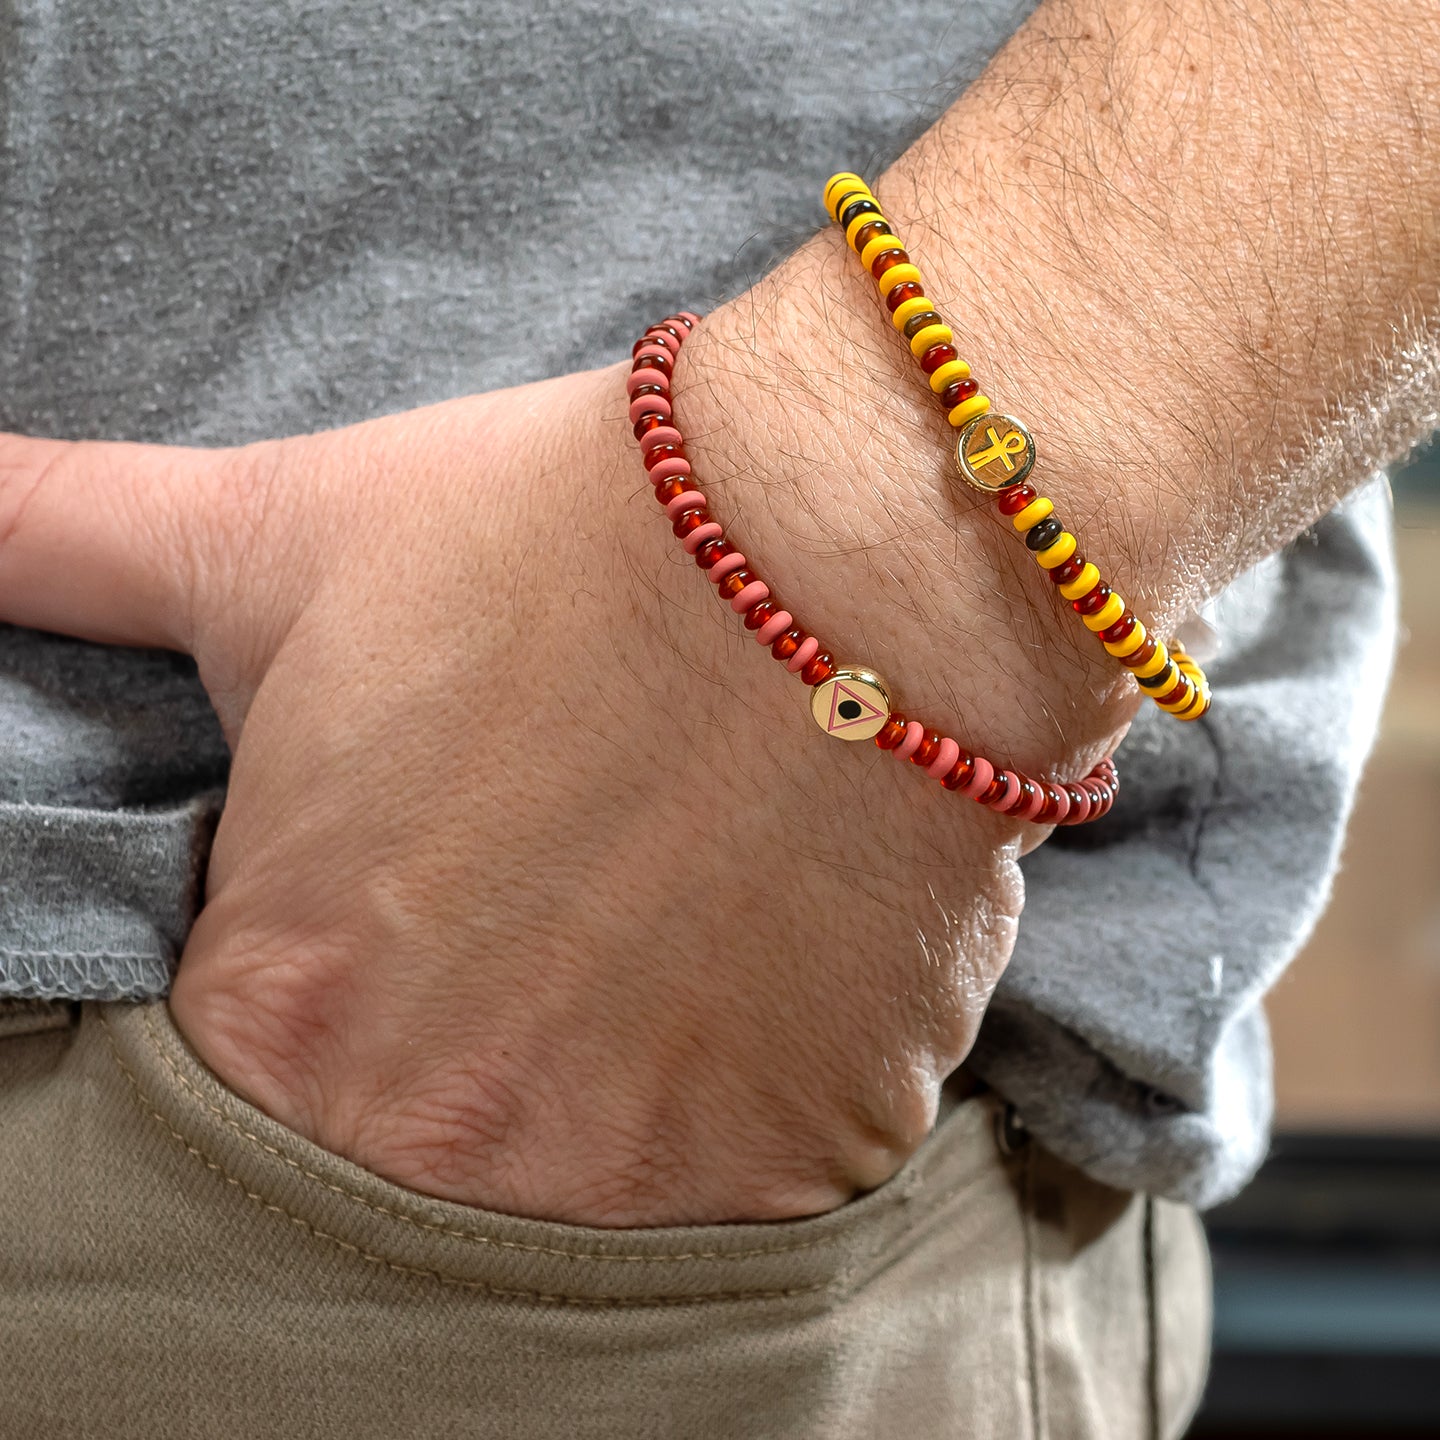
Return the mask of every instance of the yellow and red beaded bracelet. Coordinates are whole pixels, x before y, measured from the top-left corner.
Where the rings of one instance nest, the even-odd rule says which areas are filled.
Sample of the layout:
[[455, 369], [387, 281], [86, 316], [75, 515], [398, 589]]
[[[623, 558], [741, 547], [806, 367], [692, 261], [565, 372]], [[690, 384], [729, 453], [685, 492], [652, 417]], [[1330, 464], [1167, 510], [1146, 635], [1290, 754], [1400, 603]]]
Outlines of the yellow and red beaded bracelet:
[[1077, 539], [1054, 514], [1054, 505], [1027, 482], [1037, 456], [1033, 436], [1019, 420], [993, 411], [954, 344], [954, 334], [924, 290], [923, 278], [867, 185], [853, 171], [833, 175], [824, 188], [824, 205], [877, 285], [897, 331], [901, 333], [958, 433], [956, 460], [962, 476], [972, 487], [997, 498], [998, 509], [1024, 538], [1026, 547], [1084, 623], [1160, 708], [1182, 720], [1196, 720], [1208, 711], [1211, 695], [1204, 672], [1173, 638], [1168, 645], [1150, 634], [1116, 590], [1104, 582], [1097, 567], [1079, 552]]

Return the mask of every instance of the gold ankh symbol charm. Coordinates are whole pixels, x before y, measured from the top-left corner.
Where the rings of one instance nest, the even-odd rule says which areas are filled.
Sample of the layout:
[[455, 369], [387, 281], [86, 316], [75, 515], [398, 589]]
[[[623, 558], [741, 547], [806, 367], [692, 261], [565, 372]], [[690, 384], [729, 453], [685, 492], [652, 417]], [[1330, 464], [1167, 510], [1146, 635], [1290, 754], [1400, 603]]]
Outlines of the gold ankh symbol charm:
[[984, 450], [971, 450], [967, 457], [972, 468], [978, 470], [996, 460], [1002, 461], [1008, 475], [1016, 468], [1010, 456], [1023, 453], [1027, 448], [1026, 437], [1014, 428], [1006, 432], [1003, 438], [998, 436], [993, 425], [986, 425], [986, 434], [989, 444]]
[[996, 493], [1024, 480], [1033, 466], [1036, 452], [1033, 440], [1025, 426], [1010, 416], [996, 413], [977, 416], [962, 429], [957, 442], [956, 457], [961, 473], [970, 484], [987, 493]]

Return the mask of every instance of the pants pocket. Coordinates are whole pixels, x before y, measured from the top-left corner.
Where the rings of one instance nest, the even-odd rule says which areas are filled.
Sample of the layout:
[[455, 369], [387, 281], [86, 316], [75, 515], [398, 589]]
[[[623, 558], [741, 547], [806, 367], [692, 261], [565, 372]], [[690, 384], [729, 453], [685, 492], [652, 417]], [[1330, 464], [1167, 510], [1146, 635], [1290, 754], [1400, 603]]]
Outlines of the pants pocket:
[[[161, 1000], [140, 1005], [85, 1002], [72, 1045], [45, 1085], [0, 1094], [0, 1354], [0, 1412], [13, 1432], [115, 1440], [236, 1432], [255, 1437], [373, 1437], [437, 1433], [525, 1440], [667, 1437], [1003, 1437], [1023, 1435], [1023, 1230], [985, 1096], [957, 1100], [911, 1161], [885, 1185], [828, 1215], [775, 1223], [608, 1230], [523, 1219], [430, 1198], [375, 1176], [282, 1127], [223, 1086], [188, 1048]], [[58, 1352], [67, 1356], [63, 1415], [48, 1382]]]

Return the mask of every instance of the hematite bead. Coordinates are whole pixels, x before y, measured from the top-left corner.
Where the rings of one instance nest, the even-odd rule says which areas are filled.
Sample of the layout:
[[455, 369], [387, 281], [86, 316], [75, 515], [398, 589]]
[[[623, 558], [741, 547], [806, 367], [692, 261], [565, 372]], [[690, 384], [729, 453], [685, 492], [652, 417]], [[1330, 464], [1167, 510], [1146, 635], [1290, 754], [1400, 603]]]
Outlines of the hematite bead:
[[1025, 534], [1025, 545], [1033, 551], [1039, 551], [1055, 543], [1064, 529], [1062, 522], [1052, 514], [1035, 525]]
[[1147, 677], [1136, 677], [1138, 685], [1148, 690], [1156, 691], [1173, 686], [1179, 673], [1173, 661], [1169, 660], [1163, 668], [1153, 676]]
[[880, 214], [880, 208], [874, 200], [868, 197], [862, 197], [847, 205], [840, 213], [839, 222], [842, 229], [848, 230], [849, 225], [861, 214], [870, 213]]

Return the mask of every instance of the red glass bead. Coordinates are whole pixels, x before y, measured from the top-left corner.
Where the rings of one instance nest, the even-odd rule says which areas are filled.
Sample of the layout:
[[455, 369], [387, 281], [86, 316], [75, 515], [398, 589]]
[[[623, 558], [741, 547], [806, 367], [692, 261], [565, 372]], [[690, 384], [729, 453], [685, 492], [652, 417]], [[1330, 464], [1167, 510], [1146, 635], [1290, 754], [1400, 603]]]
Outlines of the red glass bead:
[[670, 423], [669, 418], [657, 412], [647, 412], [639, 417], [633, 428], [634, 435], [637, 440], [641, 439], [648, 431]]
[[665, 396], [668, 400], [669, 390], [664, 386], [656, 384], [645, 384], [636, 387], [629, 397], [633, 399], [651, 396]]
[[882, 235], [891, 233], [888, 223], [882, 220], [872, 220], [857, 231], [853, 241], [857, 253], [862, 253], [870, 241]]
[[663, 481], [655, 487], [655, 496], [658, 503], [665, 505], [682, 494], [695, 488], [690, 476], [679, 476]]
[[1191, 692], [1191, 682], [1182, 675], [1173, 688], [1162, 695], [1157, 696], [1157, 703], [1164, 704], [1176, 703]]
[[744, 588], [758, 577], [746, 568], [741, 567], [723, 578], [717, 588], [721, 597], [728, 601], [740, 593]]
[[948, 411], [979, 392], [979, 384], [973, 377], [951, 382], [941, 394], [941, 402]]
[[802, 682], [809, 686], [819, 685], [833, 676], [836, 668], [833, 658], [827, 651], [821, 650], [800, 671]]
[[1027, 778], [1021, 776], [1016, 799], [1002, 812], [1008, 816], [1014, 816], [1027, 807], [1032, 800], [1036, 792], [1036, 788], [1033, 782]]
[[670, 457], [689, 458], [682, 445], [671, 444], [656, 446], [642, 456], [643, 464], [647, 470], [652, 470], [659, 464], [662, 459]]
[[875, 744], [881, 749], [887, 751], [895, 749], [904, 737], [908, 722], [900, 712], [891, 712], [885, 723], [875, 737]]
[[877, 280], [888, 270], [897, 264], [908, 263], [910, 258], [905, 250], [898, 248], [884, 251], [876, 258], [871, 267], [872, 274]]
[[1099, 637], [1102, 642], [1109, 644], [1117, 643], [1128, 637], [1133, 631], [1138, 622], [1133, 613], [1127, 609], [1122, 614], [1120, 618], [1115, 624], [1100, 632]]
[[1072, 607], [1077, 614], [1088, 616], [1097, 613], [1109, 599], [1112, 590], [1101, 580], [1087, 594], [1072, 602]]
[[775, 640], [771, 647], [772, 656], [778, 660], [787, 661], [794, 655], [806, 637], [806, 632], [798, 627], [792, 627], [786, 631]]
[[931, 730], [925, 732], [919, 745], [910, 757], [911, 763], [923, 767], [929, 764], [936, 758], [942, 739], [938, 732]]
[[1059, 811], [1060, 800], [1058, 790], [1052, 785], [1046, 784], [1041, 787], [1045, 796], [1045, 801], [1035, 818], [1037, 822], [1043, 824], [1053, 822]]
[[886, 305], [892, 315], [906, 300], [920, 298], [924, 295], [923, 288], [916, 282], [906, 282], [894, 287], [886, 297]]
[[1143, 666], [1152, 659], [1158, 647], [1158, 643], [1153, 637], [1147, 636], [1146, 640], [1133, 652], [1129, 655], [1121, 658], [1121, 664], [1127, 668], [1137, 669]]
[[704, 542], [696, 551], [695, 558], [697, 565], [705, 571], [725, 556], [734, 552], [734, 547], [721, 537]]
[[1072, 582], [1079, 577], [1083, 570], [1086, 563], [1085, 558], [1078, 551], [1068, 559], [1049, 571], [1050, 577], [1055, 584], [1061, 585]]
[[[666, 342], [657, 338], [656, 332], [659, 327], [652, 326], [632, 345], [632, 358], [636, 358], [641, 349], [650, 345], [659, 344], [665, 348], [669, 348]], [[669, 334], [673, 332], [663, 332]]]
[[673, 374], [673, 358], [667, 354], [663, 355], [648, 355], [636, 358], [632, 364], [632, 373], [647, 369], [654, 369], [669, 377]]
[[931, 347], [922, 354], [920, 361], [921, 369], [927, 374], [933, 374], [941, 365], [957, 359], [958, 353], [955, 347], [947, 343], [942, 343]]
[[969, 782], [974, 773], [973, 757], [962, 750], [960, 759], [952, 769], [943, 778], [941, 783], [946, 788], [953, 791], [958, 789]]
[[1001, 795], [1005, 790], [1007, 783], [1003, 777], [1003, 772], [999, 772], [981, 794], [977, 798], [980, 805], [987, 806]]
[[687, 332], [681, 329], [679, 325], [672, 324], [667, 321], [662, 321], [648, 327], [645, 333], [646, 336], [664, 334], [672, 337], [678, 342], [682, 342]]
[[676, 518], [672, 526], [672, 531], [676, 537], [682, 539], [696, 529], [705, 524], [710, 522], [712, 518], [707, 510], [703, 509], [683, 510]]
[[1008, 517], [1018, 513], [1037, 498], [1037, 493], [1033, 486], [1023, 483], [1009, 487], [1000, 492], [996, 503], [1000, 513]]
[[750, 608], [745, 614], [743, 621], [745, 628], [752, 631], [758, 630], [778, 612], [778, 608], [771, 600], [763, 600]]

